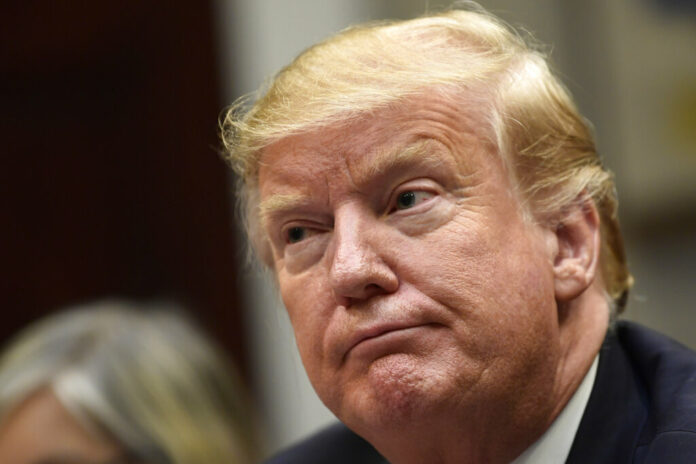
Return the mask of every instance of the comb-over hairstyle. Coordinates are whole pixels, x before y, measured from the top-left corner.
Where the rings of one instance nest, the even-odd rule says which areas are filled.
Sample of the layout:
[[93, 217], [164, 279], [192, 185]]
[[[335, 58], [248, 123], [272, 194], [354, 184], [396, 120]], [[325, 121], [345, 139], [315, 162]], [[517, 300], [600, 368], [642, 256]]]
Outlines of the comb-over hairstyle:
[[482, 134], [501, 156], [527, 210], [535, 220], [554, 226], [559, 224], [570, 205], [593, 201], [598, 208], [601, 222], [601, 272], [607, 295], [619, 311], [623, 308], [632, 279], [627, 267], [622, 239], [617, 218], [617, 201], [612, 174], [602, 167], [589, 123], [580, 115], [568, 91], [549, 68], [546, 57], [535, 45], [498, 19], [474, 5], [466, 9], [454, 9], [410, 20], [378, 22], [351, 27], [309, 48], [283, 69], [255, 97], [241, 97], [226, 113], [221, 123], [223, 141], [230, 164], [241, 179], [239, 194], [250, 239], [264, 262], [272, 264], [266, 240], [259, 229], [258, 194], [259, 163], [264, 147], [285, 137], [352, 121], [415, 96], [434, 93], [454, 101], [467, 113], [475, 112], [485, 124]]

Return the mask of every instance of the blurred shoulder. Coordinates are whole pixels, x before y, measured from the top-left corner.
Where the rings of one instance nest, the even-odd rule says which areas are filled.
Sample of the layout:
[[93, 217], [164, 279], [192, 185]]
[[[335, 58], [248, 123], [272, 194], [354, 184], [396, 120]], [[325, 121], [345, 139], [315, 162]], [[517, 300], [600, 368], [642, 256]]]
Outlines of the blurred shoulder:
[[322, 463], [341, 464], [352, 464], [356, 463], [367, 464], [386, 464], [387, 462], [369, 443], [354, 433], [341, 423], [337, 423], [322, 430], [272, 457], [266, 464], [318, 464]]

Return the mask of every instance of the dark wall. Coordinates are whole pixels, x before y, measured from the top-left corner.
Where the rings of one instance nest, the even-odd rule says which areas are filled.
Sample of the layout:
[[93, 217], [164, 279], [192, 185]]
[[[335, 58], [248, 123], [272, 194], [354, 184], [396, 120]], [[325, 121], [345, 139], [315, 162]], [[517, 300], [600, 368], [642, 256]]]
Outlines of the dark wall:
[[196, 311], [201, 322], [242, 362], [242, 333], [236, 285], [236, 261], [227, 170], [217, 155], [217, 116], [222, 106], [217, 78], [210, 2], [132, 0], [115, 2], [41, 1], [3, 2], [0, 8], [0, 160], [0, 201], [2, 220], [0, 235], [0, 342], [30, 321], [57, 308], [108, 296], [139, 298], [167, 297], [177, 299]]

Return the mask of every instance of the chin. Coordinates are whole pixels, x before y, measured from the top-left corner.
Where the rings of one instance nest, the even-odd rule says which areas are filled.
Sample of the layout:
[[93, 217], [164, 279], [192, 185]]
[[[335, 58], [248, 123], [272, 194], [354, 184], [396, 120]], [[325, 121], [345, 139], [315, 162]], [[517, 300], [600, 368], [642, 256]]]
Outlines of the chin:
[[375, 427], [396, 429], [404, 427], [412, 421], [431, 416], [433, 412], [443, 407], [447, 400], [453, 398], [447, 379], [453, 379], [440, 369], [446, 366], [430, 366], [417, 356], [402, 353], [384, 356], [372, 362], [367, 374], [351, 393], [344, 396], [343, 410], [347, 414], [337, 414], [346, 424], [360, 433], [360, 429], [371, 429]]

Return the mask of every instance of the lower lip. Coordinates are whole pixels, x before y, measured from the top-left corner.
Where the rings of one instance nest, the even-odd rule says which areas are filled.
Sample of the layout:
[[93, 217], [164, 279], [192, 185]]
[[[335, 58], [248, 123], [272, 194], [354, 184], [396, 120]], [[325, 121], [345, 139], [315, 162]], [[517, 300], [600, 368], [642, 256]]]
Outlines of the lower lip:
[[412, 352], [417, 351], [418, 346], [423, 342], [424, 332], [431, 326], [427, 325], [422, 325], [389, 331], [373, 337], [363, 340], [354, 346], [347, 354], [346, 358], [369, 359], [373, 359], [390, 354]]

